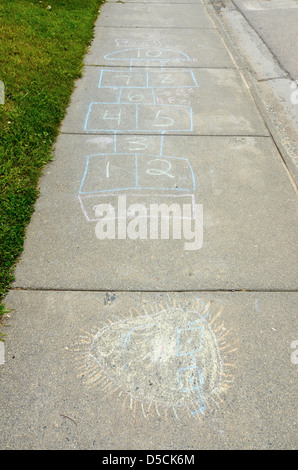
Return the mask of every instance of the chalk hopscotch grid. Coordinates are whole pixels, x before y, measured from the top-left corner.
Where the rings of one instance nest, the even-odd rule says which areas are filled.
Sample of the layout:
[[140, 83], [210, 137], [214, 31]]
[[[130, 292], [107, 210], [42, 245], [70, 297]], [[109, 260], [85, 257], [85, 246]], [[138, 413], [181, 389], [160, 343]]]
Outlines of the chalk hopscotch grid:
[[[177, 63], [177, 61], [187, 62], [191, 60], [189, 56], [181, 51], [171, 50], [167, 50], [156, 48], [153, 51], [152, 49], [148, 51], [148, 48], [131, 48], [113, 52], [105, 55], [104, 58], [105, 60], [114, 61], [120, 61], [118, 60], [128, 61], [130, 65], [130, 69], [132, 69], [134, 64], [137, 65], [138, 62], [146, 62], [148, 67], [150, 63], [155, 62], [159, 63], [160, 68], [162, 69], [165, 63], [172, 62]], [[168, 54], [168, 56], [160, 57], [164, 54]], [[175, 57], [173, 58], [170, 57], [171, 53]], [[132, 57], [134, 53], [136, 57]], [[154, 53], [152, 56], [152, 52]]]
[[[168, 76], [179, 75], [183, 75], [185, 76], [190, 75], [191, 79], [191, 83], [185, 85], [179, 84], [170, 85], [171, 81], [170, 83], [166, 82], [167, 78], [163, 78], [162, 83], [166, 84], [164, 86], [160, 84], [150, 85], [150, 76], [151, 78], [155, 75], [160, 76], [161, 71], [149, 71], [151, 72], [135, 71], [130, 70], [128, 71], [121, 70], [119, 71], [102, 69], [100, 75], [98, 86], [98, 88], [126, 88], [130, 89], [134, 88], [139, 89], [150, 89], [177, 88], [182, 88], [199, 87], [199, 86], [192, 70], [183, 71], [183, 72], [172, 71], [168, 72]], [[103, 75], [110, 73], [118, 77], [122, 75], [126, 76], [133, 73], [133, 78], [140, 76], [145, 78], [145, 85], [131, 85], [127, 83], [126, 85], [106, 85], [102, 84], [103, 79]]]
[[[99, 220], [88, 216], [88, 211], [84, 206], [84, 202], [97, 195], [106, 196], [137, 190], [159, 191], [152, 196], [172, 197], [191, 197], [193, 213], [195, 213], [195, 199], [193, 193], [197, 187], [193, 170], [187, 158], [167, 156], [163, 154], [164, 137], [166, 133], [193, 131], [193, 112], [191, 106], [179, 104], [163, 104], [157, 103], [156, 91], [170, 89], [188, 89], [192, 91], [193, 87], [199, 86], [192, 70], [175, 71], [163, 69], [163, 62], [182, 60], [190, 61], [189, 55], [173, 50], [139, 48], [117, 51], [106, 55], [104, 59], [113, 61], [122, 60], [130, 61], [130, 70], [101, 69], [97, 88], [118, 91], [115, 101], [95, 101], [90, 103], [84, 126], [85, 132], [102, 132], [114, 134], [114, 153], [93, 154], [88, 156], [84, 174], [79, 190], [78, 198], [84, 214], [88, 221]], [[110, 156], [134, 157], [134, 183], [121, 187], [113, 187], [88, 191], [83, 190], [90, 164], [90, 158], [104, 158]], [[172, 187], [161, 185], [141, 185], [139, 175], [139, 158], [162, 160], [172, 168], [172, 164], [175, 160], [187, 163], [191, 184]], [[136, 148], [131, 152], [119, 152], [117, 145], [117, 133], [121, 132], [134, 133], [141, 131], [145, 134], [160, 134], [160, 155], [143, 154], [138, 152]], [[104, 106], [109, 107], [100, 111], [101, 120], [106, 119], [106, 129], [99, 126], [94, 129], [88, 127], [91, 113], [97, 106]], [[134, 60], [146, 60], [148, 65], [152, 60], [156, 61], [159, 56], [160, 70], [133, 70]], [[122, 111], [124, 106], [125, 111], [133, 109], [133, 113], [128, 113], [127, 117], [132, 120], [131, 115], [135, 117], [135, 129], [121, 129]], [[176, 111], [181, 122], [185, 117], [189, 125], [184, 128], [170, 129], [175, 123]], [[118, 124], [115, 129], [109, 128], [108, 123], [115, 120]], [[145, 121], [143, 127], [140, 122], [139, 115], [145, 115]], [[160, 169], [156, 169], [158, 175], [167, 174]], [[168, 191], [173, 194], [164, 195], [162, 191]], [[110, 160], [107, 165], [110, 178]], [[150, 168], [147, 174], [155, 175]], [[141, 143], [141, 149], [148, 146]], [[155, 119], [152, 115], [152, 109], [155, 114]], [[148, 113], [151, 119], [148, 123]]]
[[[196, 184], [193, 170], [187, 158], [179, 157], [159, 156], [165, 159], [172, 160], [177, 160], [186, 162], [189, 168], [192, 181], [192, 188], [180, 188], [153, 186], [152, 187], [140, 186], [138, 183], [138, 158], [148, 158], [158, 159], [158, 156], [154, 155], [146, 154], [124, 153], [115, 153], [111, 154], [103, 153], [101, 154], [92, 154], [87, 157], [87, 161], [85, 170], [83, 178], [80, 186], [79, 193], [81, 195], [90, 194], [94, 194], [111, 191], [132, 190], [140, 189], [149, 190], [168, 190], [188, 192], [195, 191], [196, 187]], [[114, 188], [100, 190], [90, 191], [83, 191], [84, 183], [88, 173], [89, 163], [91, 158], [102, 157], [113, 157], [115, 156], [131, 156], [135, 158], [135, 186]]]
[[[161, 105], [157, 104], [155, 90], [199, 87], [192, 70], [180, 72], [169, 72], [166, 77], [162, 76], [162, 80], [159, 83], [151, 84], [152, 80], [154, 83], [154, 77], [160, 78], [160, 71], [154, 72], [133, 71], [130, 69], [129, 71], [101, 70], [98, 84], [98, 88], [107, 89], [119, 90], [118, 99], [113, 102], [101, 102], [95, 101], [90, 103], [87, 114], [84, 126], [84, 131], [89, 132], [101, 132], [103, 131], [116, 133], [119, 129], [106, 128], [89, 126], [88, 122], [91, 114], [95, 106], [101, 105], [105, 106], [110, 105], [119, 105], [121, 114], [122, 109], [120, 105], [129, 106], [135, 106], [135, 117], [136, 115], [135, 129], [121, 129], [127, 132], [141, 131], [151, 133], [159, 129], [147, 129], [140, 125], [139, 120], [139, 107], [151, 105], [160, 106], [160, 110], [157, 112], [155, 120], [160, 112], [166, 110], [174, 108], [177, 110], [185, 108], [188, 110], [189, 127], [181, 128], [169, 129], [169, 125], [155, 124], [150, 123], [153, 128], [160, 127], [165, 127], [167, 128], [159, 131], [160, 133], [171, 132], [179, 132], [193, 131], [193, 112], [191, 106], [177, 105]], [[154, 102], [149, 102], [143, 101], [143, 96], [140, 103], [126, 102], [128, 101], [121, 102], [122, 93], [123, 89], [132, 90], [150, 90]], [[121, 78], [125, 77], [127, 80], [125, 84], [110, 83], [106, 84], [103, 83], [104, 78], [109, 76], [113, 78]], [[182, 76], [190, 81], [186, 85], [177, 83], [172, 86], [174, 76]], [[168, 119], [174, 123], [174, 120], [166, 115], [161, 119]], [[131, 79], [137, 83], [131, 84]], [[101, 119], [117, 119], [117, 118], [104, 118]], [[120, 119], [120, 113], [117, 117]], [[140, 86], [139, 82], [143, 83]], [[121, 123], [118, 121], [118, 125]]]
[[[196, 220], [196, 207], [194, 194], [162, 194], [163, 199], [168, 198], [178, 198], [180, 201], [187, 198], [191, 201], [187, 204], [191, 204], [192, 211], [192, 215], [190, 216], [181, 215], [181, 220]], [[78, 199], [80, 204], [81, 209], [85, 217], [88, 222], [96, 222], [100, 220], [100, 217], [96, 218], [89, 217], [88, 212], [84, 205], [84, 201], [90, 199], [94, 199], [95, 195], [93, 194], [89, 194], [84, 196], [78, 195]], [[100, 196], [108, 198], [114, 197], [118, 197], [120, 193], [101, 193]], [[161, 196], [160, 192], [159, 194], [141, 194], [141, 198], [150, 198], [158, 196]], [[119, 215], [115, 218], [119, 219], [123, 219], [127, 220], [127, 214], [123, 215], [123, 216]], [[129, 196], [134, 197], [140, 197], [140, 193], [130, 193]], [[163, 218], [171, 219], [173, 217], [170, 215], [163, 215]], [[148, 219], [148, 215], [141, 215], [138, 217]], [[114, 220], [114, 217], [106, 217], [106, 220]], [[100, 202], [103, 203], [103, 201]]]
[[[149, 105], [146, 103], [138, 104], [129, 103], [121, 104], [117, 102], [91, 102], [88, 110], [86, 120], [84, 126], [84, 131], [89, 132], [109, 132], [116, 133], [120, 131], [128, 132], [133, 133], [139, 131], [152, 134], [156, 133], [163, 134], [173, 132], [193, 132], [193, 111], [190, 106], [182, 105], [165, 105], [150, 103], [149, 104], [157, 108], [158, 107], [160, 108], [160, 112], [169, 109], [175, 108], [188, 111], [186, 114], [189, 119], [189, 127], [183, 128], [168, 129], [164, 130], [152, 129], [147, 129], [139, 126], [139, 116], [140, 108], [144, 107]], [[136, 121], [134, 129], [105, 128], [101, 127], [95, 128], [89, 128], [88, 123], [90, 116], [93, 107], [98, 106], [107, 105], [116, 105], [122, 107], [135, 107], [135, 117]], [[162, 119], [173, 119], [166, 115], [160, 118]], [[106, 119], [113, 119], [111, 118], [103, 118]], [[157, 126], [156, 124], [153, 124], [153, 126]], [[160, 123], [158, 126], [162, 127]], [[156, 120], [157, 114], [155, 118]]]

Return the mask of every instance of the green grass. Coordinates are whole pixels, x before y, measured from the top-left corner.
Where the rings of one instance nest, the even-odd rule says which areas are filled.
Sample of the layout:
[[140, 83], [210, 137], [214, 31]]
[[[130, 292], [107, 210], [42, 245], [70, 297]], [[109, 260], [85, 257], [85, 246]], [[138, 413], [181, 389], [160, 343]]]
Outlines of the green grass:
[[72, 92], [75, 79], [80, 76], [84, 55], [93, 35], [93, 26], [102, 0], [50, 0], [46, 1], [30, 0], [0, 0], [0, 43], [1, 57], [0, 80], [5, 84], [5, 104], [0, 106], [0, 305], [0, 321], [4, 311], [3, 300], [12, 283], [14, 266], [22, 250], [26, 227], [34, 209], [34, 204], [38, 196], [38, 182], [44, 166], [51, 160], [52, 148]]

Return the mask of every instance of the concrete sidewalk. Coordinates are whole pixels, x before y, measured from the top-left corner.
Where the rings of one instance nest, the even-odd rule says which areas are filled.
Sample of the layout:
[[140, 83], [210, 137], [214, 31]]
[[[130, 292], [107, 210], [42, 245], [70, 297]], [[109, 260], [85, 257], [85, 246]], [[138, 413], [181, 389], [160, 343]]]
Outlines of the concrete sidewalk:
[[[297, 310], [297, 198], [293, 180], [272, 137], [263, 110], [259, 110], [246, 77], [247, 65], [241, 63], [215, 19], [210, 4], [194, 1], [154, 2], [109, 2], [104, 4], [96, 24], [94, 40], [86, 57], [83, 77], [78, 81], [55, 148], [55, 159], [46, 168], [40, 183], [41, 194], [28, 229], [24, 253], [16, 269], [16, 280], [6, 300], [6, 307], [16, 309], [9, 318], [5, 348], [5, 364], [0, 366], [0, 449], [8, 449], [240, 449], [291, 449], [297, 447], [297, 371], [295, 344], [298, 339]], [[137, 211], [152, 204], [187, 205], [192, 211], [181, 220], [196, 223], [202, 209], [203, 238], [195, 249], [186, 249], [187, 238], [136, 237], [146, 217], [135, 222], [131, 212], [125, 236], [119, 237], [124, 221], [118, 216], [116, 239], [100, 239], [101, 204], [119, 205], [119, 195]]]

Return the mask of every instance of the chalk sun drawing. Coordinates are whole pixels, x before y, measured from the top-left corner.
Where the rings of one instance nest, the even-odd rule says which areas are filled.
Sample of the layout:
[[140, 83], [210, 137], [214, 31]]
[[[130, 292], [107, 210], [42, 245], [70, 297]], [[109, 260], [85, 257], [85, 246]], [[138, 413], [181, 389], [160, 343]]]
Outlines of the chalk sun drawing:
[[85, 360], [80, 373], [88, 385], [97, 386], [106, 394], [116, 394], [118, 399], [124, 398], [123, 406], [129, 406], [135, 415], [138, 408], [145, 418], [153, 411], [160, 417], [177, 417], [187, 414], [193, 417], [200, 417], [217, 407], [223, 396], [228, 390], [233, 379], [231, 357], [236, 349], [228, 340], [229, 331], [224, 328], [223, 324], [218, 323], [222, 309], [211, 315], [210, 304], [206, 304], [199, 299], [187, 303], [179, 302], [143, 306], [141, 311], [132, 310], [129, 317], [125, 316], [118, 320], [82, 336], [81, 343]]

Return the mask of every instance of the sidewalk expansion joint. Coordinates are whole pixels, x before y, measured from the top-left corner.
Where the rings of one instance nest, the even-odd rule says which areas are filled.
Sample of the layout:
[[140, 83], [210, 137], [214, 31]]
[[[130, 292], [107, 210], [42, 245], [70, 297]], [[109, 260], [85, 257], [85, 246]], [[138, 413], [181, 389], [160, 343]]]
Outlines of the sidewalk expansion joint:
[[[245, 134], [200, 134], [190, 133], [178, 134], [174, 133], [170, 134], [165, 134], [143, 133], [136, 131], [128, 131], [126, 132], [117, 132], [117, 136], [135, 136], [133, 135], [141, 136], [160, 137], [161, 135], [169, 137], [194, 137], [229, 138], [227, 137], [234, 138], [268, 138], [272, 140], [272, 135], [261, 135], [253, 134], [249, 135]], [[61, 131], [59, 135], [75, 135], [73, 136], [81, 135], [86, 137], [91, 135], [100, 136], [109, 136], [114, 135], [113, 131], [107, 132], [92, 132], [88, 131], [86, 132], [73, 132]]]
[[[189, 71], [194, 69], [203, 70], [244, 70], [234, 66], [204, 66], [194, 65], [190, 66], [170, 65], [165, 65], [162, 70], [172, 69], [183, 70]], [[160, 66], [156, 65], [137, 65], [132, 67], [125, 65], [119, 65], [101, 64], [103, 65], [97, 64], [85, 64], [84, 66], [85, 68], [90, 67], [106, 68], [119, 69], [130, 71], [134, 68], [137, 72], [139, 68], [140, 69], [154, 69], [161, 70]]]
[[[196, 28], [192, 27], [185, 27], [171, 26], [167, 27], [159, 26], [155, 28], [154, 27], [146, 26], [129, 26], [128, 28], [133, 30], [134, 28], [135, 30], [142, 29], [150, 29], [155, 30], [153, 29], [164, 30], [172, 30], [176, 29], [189, 31], [190, 30], [195, 30], [195, 31], [199, 30], [206, 31], [206, 30], [213, 31], [217, 31], [217, 27], [200, 27]], [[123, 26], [111, 25], [105, 25], [107, 26], [102, 25], [102, 26], [95, 27], [95, 31], [97, 28], [112, 29], [110, 28], [117, 29], [123, 29]]]
[[189, 293], [201, 293], [205, 292], [222, 293], [288, 293], [294, 293], [298, 292], [298, 289], [280, 289], [252, 288], [218, 289], [214, 288], [190, 289], [169, 289], [171, 290], [163, 289], [96, 289], [87, 289], [55, 288], [25, 287], [13, 287], [9, 290], [13, 291], [26, 292], [82, 292], [89, 293], [87, 292], [97, 293], [107, 292], [120, 293]]

